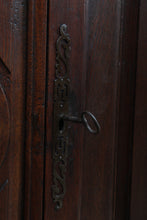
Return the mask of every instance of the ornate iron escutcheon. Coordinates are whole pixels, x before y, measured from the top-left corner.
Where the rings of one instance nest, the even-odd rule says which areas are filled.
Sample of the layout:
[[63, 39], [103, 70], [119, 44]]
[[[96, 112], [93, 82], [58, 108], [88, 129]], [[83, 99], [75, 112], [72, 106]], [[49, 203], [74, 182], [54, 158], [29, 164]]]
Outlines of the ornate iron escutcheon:
[[[97, 134], [100, 130], [100, 126], [93, 114], [87, 111], [83, 112], [80, 117], [74, 116], [69, 115], [69, 98], [70, 90], [69, 67], [69, 63], [71, 48], [71, 39], [67, 31], [67, 26], [68, 25], [64, 24], [60, 26], [60, 35], [57, 40], [56, 47], [56, 69], [54, 85], [54, 109], [53, 132], [53, 150], [52, 154], [53, 160], [53, 178], [52, 195], [56, 210], [62, 209], [63, 201], [66, 191], [66, 171], [68, 152], [68, 125], [67, 121], [82, 123], [87, 128], [90, 133]], [[93, 130], [88, 122], [88, 117], [91, 117], [95, 126]]]
[[65, 195], [66, 190], [65, 177], [67, 160], [68, 140], [67, 129], [68, 131], [67, 124], [64, 124], [64, 129], [63, 126], [63, 121], [60, 117], [61, 114], [68, 114], [69, 102], [68, 104], [69, 88], [70, 81], [69, 78], [69, 61], [71, 46], [71, 42], [69, 34], [67, 32], [67, 27], [64, 23], [60, 28], [60, 36], [57, 41], [56, 46], [56, 78], [54, 84], [54, 119], [53, 138], [54, 136], [53, 145], [53, 185], [52, 189], [53, 201], [55, 202], [57, 210], [61, 208], [62, 206], [62, 202]]

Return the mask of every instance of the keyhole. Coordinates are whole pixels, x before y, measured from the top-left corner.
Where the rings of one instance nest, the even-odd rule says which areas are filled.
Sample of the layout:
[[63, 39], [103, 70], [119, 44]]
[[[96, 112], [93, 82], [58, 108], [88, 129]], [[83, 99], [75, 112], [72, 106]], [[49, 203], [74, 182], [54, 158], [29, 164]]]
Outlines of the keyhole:
[[64, 122], [63, 118], [60, 118], [59, 123], [59, 131], [62, 132], [63, 132], [64, 128]]

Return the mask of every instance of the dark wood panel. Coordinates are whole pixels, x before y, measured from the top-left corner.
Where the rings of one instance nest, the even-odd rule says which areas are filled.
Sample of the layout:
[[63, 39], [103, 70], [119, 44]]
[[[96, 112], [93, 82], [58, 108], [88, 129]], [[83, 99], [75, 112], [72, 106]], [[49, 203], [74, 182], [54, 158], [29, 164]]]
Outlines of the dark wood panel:
[[28, 23], [27, 36], [27, 95], [26, 103], [27, 101], [26, 116], [27, 123], [26, 126], [26, 140], [25, 163], [25, 202], [24, 219], [26, 220], [35, 219], [42, 220], [43, 212], [43, 204], [44, 170], [44, 152], [45, 120], [45, 91], [46, 69], [46, 56], [47, 18], [47, 0], [39, 1], [32, 0], [28, 2], [28, 14], [27, 19]]
[[133, 137], [134, 115], [135, 92], [136, 80], [137, 54], [138, 32], [139, 8], [139, 0], [133, 0], [133, 5], [131, 0], [125, 0], [121, 2], [121, 10], [120, 31], [119, 54], [119, 65], [118, 72], [119, 76], [118, 87], [118, 99], [117, 101], [118, 105], [116, 114], [118, 118], [117, 120], [116, 139], [116, 150], [115, 165], [116, 169], [114, 191], [114, 208], [113, 219], [120, 220], [129, 219], [130, 211], [130, 199], [131, 187], [132, 159]]
[[101, 134], [95, 139], [86, 134], [86, 140], [84, 146], [83, 194], [82, 211], [82, 215], [81, 219], [128, 219], [129, 209], [130, 190], [132, 157], [133, 127], [134, 103], [136, 68], [137, 40], [138, 24], [138, 11], [139, 1], [134, 1], [132, 6], [132, 1], [90, 1], [88, 6], [89, 10], [88, 19], [89, 24], [88, 29], [89, 36], [87, 45], [89, 45], [87, 53], [88, 57], [87, 62], [88, 66], [87, 75], [87, 108], [95, 112], [100, 121], [102, 127]]
[[139, 31], [138, 54], [138, 63], [136, 85], [136, 93], [135, 114], [134, 137], [133, 161], [133, 166], [132, 173], [133, 171], [132, 182], [132, 186], [131, 209], [131, 220], [143, 220], [147, 219], [147, 177], [146, 173], [147, 167], [147, 0], [141, 0], [140, 5], [140, 12]]
[[26, 2], [25, 0], [19, 1], [13, 0], [15, 1], [10, 0], [6, 1], [0, 0], [0, 40], [1, 38], [0, 47], [0, 124], [0, 171], [0, 201], [1, 205], [0, 215], [0, 219], [4, 220], [9, 219], [21, 219], [22, 215], [23, 197], [22, 199], [23, 187], [23, 159], [24, 137], [24, 108], [25, 104], [24, 101], [25, 93], [25, 60], [26, 42], [25, 35], [26, 10], [25, 6]]
[[117, 0], [109, 1], [108, 0], [100, 1], [93, 0], [89, 1], [88, 8], [87, 47], [87, 51], [86, 92], [86, 109], [88, 109], [95, 114], [99, 121], [101, 126], [101, 132], [97, 137], [92, 136], [85, 131], [85, 139], [83, 149], [83, 175], [82, 184], [81, 219], [87, 220], [91, 219], [96, 220], [98, 219], [103, 220], [111, 220], [113, 213], [113, 188], [115, 171], [114, 167], [115, 145], [116, 125], [117, 117], [116, 112], [118, 97], [117, 98], [118, 80], [118, 69], [119, 61], [118, 57], [119, 51], [119, 39], [121, 7]]
[[[70, 2], [62, 1], [59, 3], [50, 1], [49, 8], [49, 30], [48, 43], [49, 47], [48, 58], [48, 82], [47, 113], [47, 132], [46, 155], [45, 190], [45, 218], [62, 218], [67, 219], [72, 218], [91, 219], [112, 219], [121, 219], [128, 218], [129, 208], [131, 168], [132, 162], [133, 119], [134, 109], [134, 99], [136, 68], [137, 35], [138, 27], [138, 11], [139, 1], [135, 1], [133, 7], [130, 1], [94, 1], [87, 2]], [[52, 148], [52, 127], [53, 105], [53, 83], [55, 76], [55, 43], [59, 34], [58, 30], [59, 26], [65, 22], [68, 26], [68, 31], [72, 38], [71, 74], [74, 98], [72, 105], [75, 112], [81, 111], [86, 99], [86, 108], [94, 113], [101, 123], [102, 129], [101, 134], [97, 137], [90, 136], [86, 132], [84, 140], [78, 129], [76, 131], [72, 130], [76, 138], [73, 146], [79, 146], [79, 150], [73, 147], [73, 156], [70, 163], [73, 170], [67, 171], [67, 190], [63, 208], [60, 212], [55, 212], [51, 196], [52, 174], [52, 160], [51, 156]], [[83, 159], [83, 172], [81, 169], [81, 164], [78, 159]], [[81, 135], [79, 141], [77, 134]], [[82, 210], [80, 215], [80, 205]], [[80, 194], [82, 191], [82, 200]]]

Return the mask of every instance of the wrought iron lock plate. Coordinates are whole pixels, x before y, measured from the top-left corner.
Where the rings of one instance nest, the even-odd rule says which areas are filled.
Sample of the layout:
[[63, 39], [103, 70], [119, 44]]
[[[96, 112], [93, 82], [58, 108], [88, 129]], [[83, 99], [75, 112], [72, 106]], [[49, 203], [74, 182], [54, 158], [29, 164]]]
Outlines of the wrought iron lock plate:
[[[53, 132], [53, 150], [52, 154], [53, 162], [53, 178], [52, 195], [56, 210], [62, 209], [63, 201], [66, 191], [66, 171], [68, 152], [68, 125], [67, 121], [82, 123], [91, 133], [96, 134], [100, 132], [100, 126], [98, 122], [92, 113], [88, 112], [89, 111], [82, 112], [81, 117], [78, 117], [69, 115], [69, 98], [70, 90], [69, 67], [69, 63], [71, 48], [71, 39], [67, 31], [67, 25], [63, 24], [60, 28], [60, 35], [57, 40], [56, 47], [56, 69], [54, 85], [54, 109]], [[91, 117], [94, 123], [96, 130], [92, 129], [88, 122], [87, 116]]]

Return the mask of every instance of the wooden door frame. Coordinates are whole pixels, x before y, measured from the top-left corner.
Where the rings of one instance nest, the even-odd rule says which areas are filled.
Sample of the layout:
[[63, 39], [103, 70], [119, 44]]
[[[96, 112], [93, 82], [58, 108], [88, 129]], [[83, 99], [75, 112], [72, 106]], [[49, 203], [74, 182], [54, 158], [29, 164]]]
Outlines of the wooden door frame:
[[35, 219], [43, 219], [43, 205], [44, 183], [44, 162], [45, 130], [45, 109], [46, 77], [46, 68], [47, 28], [47, 0], [29, 0], [27, 4], [27, 69], [27, 81], [26, 85], [27, 89], [26, 106], [26, 128], [25, 151], [25, 181], [24, 204], [24, 220]]

